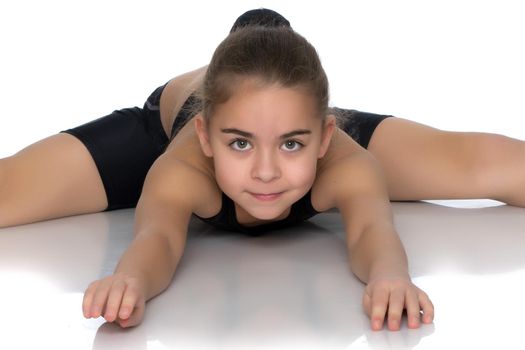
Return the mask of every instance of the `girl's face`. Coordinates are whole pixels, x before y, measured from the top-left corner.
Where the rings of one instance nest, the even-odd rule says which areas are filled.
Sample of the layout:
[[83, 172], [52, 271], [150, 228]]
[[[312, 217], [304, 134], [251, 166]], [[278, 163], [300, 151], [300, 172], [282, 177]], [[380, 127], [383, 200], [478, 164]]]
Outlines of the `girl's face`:
[[261, 87], [252, 80], [246, 80], [241, 83], [231, 98], [226, 102], [215, 107], [215, 111], [208, 126], [200, 115], [196, 117], [195, 124], [203, 152], [209, 157], [213, 157], [216, 180], [221, 190], [255, 220], [270, 220], [281, 219], [286, 216], [291, 205], [307, 193], [312, 186], [316, 176], [317, 160], [325, 155], [335, 124], [332, 118], [328, 118], [323, 131], [321, 119], [316, 115], [315, 99], [297, 89], [285, 88], [275, 85]]

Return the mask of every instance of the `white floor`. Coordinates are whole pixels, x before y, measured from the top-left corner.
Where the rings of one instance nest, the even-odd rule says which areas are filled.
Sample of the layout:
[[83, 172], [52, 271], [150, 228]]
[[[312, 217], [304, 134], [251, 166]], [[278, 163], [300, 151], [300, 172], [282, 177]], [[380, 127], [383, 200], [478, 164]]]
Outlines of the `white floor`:
[[81, 311], [82, 293], [88, 283], [112, 271], [120, 255], [132, 239], [133, 209], [67, 218], [0, 230], [0, 349], [7, 349], [269, 349], [525, 349], [523, 312], [525, 308], [525, 209], [500, 205], [491, 201], [441, 201], [443, 202], [393, 203], [396, 225], [407, 250], [415, 283], [429, 293], [436, 307], [435, 324], [409, 331], [405, 324], [400, 332], [373, 332], [361, 307], [362, 284], [348, 270], [341, 222], [337, 212], [323, 213], [296, 229], [278, 232], [257, 238], [215, 231], [197, 221], [192, 222], [187, 248], [172, 285], [161, 295], [149, 303], [143, 324], [128, 331], [100, 320], [84, 320]]

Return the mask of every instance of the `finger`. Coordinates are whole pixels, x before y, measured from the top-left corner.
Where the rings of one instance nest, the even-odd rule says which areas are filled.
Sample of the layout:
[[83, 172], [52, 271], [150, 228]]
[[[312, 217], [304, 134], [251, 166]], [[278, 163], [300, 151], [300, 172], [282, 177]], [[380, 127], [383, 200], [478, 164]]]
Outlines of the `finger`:
[[421, 315], [420, 312], [420, 304], [418, 298], [418, 294], [413, 290], [411, 289], [407, 291], [406, 296], [405, 304], [406, 304], [408, 323], [408, 327], [412, 329], [419, 328]]
[[117, 317], [122, 299], [124, 293], [126, 288], [125, 282], [121, 280], [115, 280], [110, 288], [104, 316], [107, 322], [113, 322]]
[[141, 323], [145, 309], [144, 305], [140, 305], [135, 307], [130, 317], [126, 319], [120, 319], [120, 317], [117, 321], [121, 327], [126, 328], [135, 326]]
[[119, 313], [118, 323], [124, 328], [135, 326], [139, 324], [142, 320], [145, 308], [145, 302], [143, 298], [136, 289], [132, 286], [128, 286], [122, 302], [121, 309]]
[[424, 323], [428, 324], [433, 322], [434, 318], [434, 306], [431, 301], [427, 294], [422, 291], [419, 291], [418, 295], [419, 301], [420, 306], [423, 311], [423, 319], [422, 317], [423, 323]]
[[388, 309], [388, 328], [392, 331], [396, 331], [400, 329], [401, 319], [403, 311], [405, 304], [405, 293], [404, 289], [394, 289], [390, 294]]
[[85, 318], [89, 318], [92, 316], [91, 315], [90, 311], [93, 300], [94, 293], [96, 289], [98, 282], [99, 281], [94, 281], [96, 282], [91, 283], [88, 287], [84, 293], [83, 301], [82, 306], [83, 314]]
[[363, 298], [362, 302], [364, 311], [365, 311], [369, 318], [370, 316], [371, 318], [371, 297], [368, 292], [368, 290], [367, 288], [363, 294]]
[[382, 329], [385, 316], [388, 305], [389, 298], [389, 294], [388, 290], [382, 289], [377, 289], [372, 292], [371, 302], [372, 300], [371, 311], [371, 321], [373, 330], [380, 330]]
[[118, 316], [120, 319], [124, 320], [129, 318], [133, 312], [138, 301], [139, 296], [137, 290], [132, 286], [128, 285], [125, 291], [121, 302], [120, 309]]
[[91, 317], [96, 318], [102, 315], [105, 308], [108, 295], [111, 284], [107, 280], [103, 280], [98, 284], [94, 293], [93, 298], [92, 304], [90, 310]]

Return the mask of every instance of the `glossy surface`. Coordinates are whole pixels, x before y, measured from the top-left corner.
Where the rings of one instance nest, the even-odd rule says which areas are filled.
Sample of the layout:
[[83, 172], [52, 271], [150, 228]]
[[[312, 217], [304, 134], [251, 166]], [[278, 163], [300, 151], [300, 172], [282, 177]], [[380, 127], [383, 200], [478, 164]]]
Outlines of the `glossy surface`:
[[368, 320], [361, 308], [362, 284], [349, 272], [341, 222], [337, 212], [325, 213], [292, 230], [280, 231], [257, 238], [216, 231], [197, 221], [192, 221], [187, 248], [173, 282], [166, 292], [149, 302], [143, 324], [130, 330], [123, 330], [102, 320], [84, 320], [81, 310], [82, 293], [89, 282], [112, 272], [120, 255], [132, 239], [133, 209], [73, 217], [0, 230], [0, 348], [5, 349], [214, 349], [442, 349], [485, 348], [516, 349], [525, 347], [522, 313], [525, 308], [525, 209], [500, 205], [491, 201], [441, 201], [430, 203], [393, 203], [396, 226], [406, 248], [414, 281], [430, 295], [436, 307], [435, 323], [410, 331], [404, 323], [400, 332], [371, 332]]

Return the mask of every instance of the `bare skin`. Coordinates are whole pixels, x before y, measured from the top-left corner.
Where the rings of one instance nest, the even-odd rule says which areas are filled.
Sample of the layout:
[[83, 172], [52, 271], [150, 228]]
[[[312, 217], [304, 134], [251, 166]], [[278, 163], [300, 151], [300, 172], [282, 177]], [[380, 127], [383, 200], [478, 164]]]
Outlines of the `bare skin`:
[[[178, 243], [169, 242], [173, 250], [160, 260], [156, 252], [156, 261], [164, 260], [155, 269], [158, 279], [146, 281], [152, 273], [147, 273], [142, 278], [134, 279], [140, 267], [132, 256], [144, 255], [145, 242], [134, 246], [127, 253], [131, 258], [123, 257], [114, 275], [90, 285], [85, 295], [84, 312], [86, 317], [96, 317], [103, 315], [109, 321], [116, 321], [124, 327], [136, 325], [141, 320], [145, 301], [162, 291], [174, 272], [174, 268], [181, 257], [186, 233], [179, 228], [187, 223], [191, 212], [203, 217], [214, 216], [221, 208], [221, 189], [216, 183], [217, 177], [212, 148], [203, 120], [198, 116], [194, 123], [188, 123], [172, 142], [160, 161], [154, 165], [146, 181], [142, 196], [137, 207], [137, 227], [156, 227], [155, 231], [173, 232], [179, 230]], [[326, 149], [321, 151], [317, 166], [317, 174], [312, 187], [312, 204], [316, 210], [321, 211], [337, 206], [344, 212], [352, 212], [352, 215], [343, 215], [349, 223], [347, 231], [353, 271], [362, 280], [369, 283], [363, 300], [363, 304], [374, 329], [382, 329], [384, 318], [388, 317], [390, 330], [399, 329], [402, 311], [406, 308], [409, 315], [409, 327], [418, 328], [421, 321], [428, 323], [433, 320], [433, 307], [427, 295], [410, 282], [405, 253], [394, 230], [389, 209], [385, 202], [389, 200], [385, 191], [376, 194], [382, 199], [369, 201], [370, 205], [363, 205], [364, 199], [358, 196], [350, 204], [345, 198], [344, 203], [352, 209], [345, 210], [345, 206], [337, 203], [337, 196], [329, 190], [337, 192], [330, 178], [347, 176], [357, 180], [353, 183], [366, 184], [371, 174], [367, 172], [352, 172], [348, 170], [366, 165], [369, 160], [355, 155], [367, 155], [365, 151], [343, 132], [334, 128], [326, 138]], [[161, 114], [166, 133], [182, 104], [192, 90], [181, 90], [176, 80], [167, 85], [167, 96], [174, 96], [173, 100], [161, 98]], [[166, 186], [161, 178], [167, 174], [174, 183], [193, 183], [188, 188], [209, 189], [200, 197], [193, 192], [173, 194], [161, 205], [154, 205], [159, 200], [149, 196], [150, 192], [161, 192]], [[179, 207], [180, 222], [173, 220], [174, 210], [162, 221], [157, 211], [170, 206], [170, 201], [178, 197], [177, 204], [171, 203], [173, 208], [183, 202], [193, 210], [185, 212]], [[370, 223], [372, 212], [375, 219], [378, 212], [384, 213], [385, 221], [375, 220], [378, 224], [367, 226], [367, 239], [361, 238], [360, 233], [364, 231], [356, 217], [368, 217]], [[255, 225], [262, 222], [247, 212], [240, 206], [236, 205], [237, 220], [242, 224]], [[125, 297], [123, 288], [136, 284], [146, 286], [158, 286], [150, 290], [142, 290]], [[386, 253], [384, 249], [374, 249], [377, 240], [372, 237], [380, 235], [387, 247], [398, 247], [390, 250], [393, 254]], [[181, 171], [171, 175], [169, 168], [174, 169], [186, 168], [187, 176], [180, 177]], [[197, 85], [203, 71], [197, 71], [193, 82]], [[187, 93], [169, 95], [176, 88]], [[143, 265], [151, 265], [151, 259], [146, 259]], [[158, 228], [159, 222], [165, 222], [166, 227]], [[289, 211], [284, 211], [277, 219], [287, 215]], [[195, 198], [208, 198], [204, 201], [195, 201]], [[424, 311], [424, 318], [420, 317], [420, 310]], [[335, 165], [348, 164], [345, 168]], [[160, 278], [158, 271], [164, 271]], [[173, 266], [168, 270], [165, 266]], [[151, 222], [153, 216], [156, 222]]]
[[[367, 286], [363, 299], [363, 305], [374, 329], [381, 329], [386, 318], [390, 330], [399, 330], [402, 309], [408, 309], [410, 328], [418, 328], [421, 321], [427, 323], [433, 320], [433, 307], [427, 295], [410, 282], [404, 251], [393, 228], [388, 200], [416, 200], [434, 198], [494, 198], [514, 205], [525, 206], [525, 196], [523, 192], [525, 175], [524, 167], [516, 166], [514, 159], [524, 159], [525, 147], [523, 142], [498, 135], [477, 133], [458, 133], [442, 131], [400, 118], [390, 118], [380, 124], [372, 138], [368, 150], [364, 150], [343, 132], [335, 128], [318, 161], [316, 177], [312, 187], [312, 204], [319, 212], [332, 207], [339, 207], [347, 226], [347, 237], [352, 270]], [[203, 217], [212, 216], [220, 210], [220, 189], [217, 185], [213, 161], [206, 153], [207, 147], [202, 125], [198, 119], [185, 126], [150, 170], [136, 211], [135, 240], [121, 260], [115, 274], [90, 285], [85, 294], [84, 313], [86, 317], [104, 316], [109, 322], [117, 322], [125, 328], [140, 323], [146, 301], [166, 288], [182, 255], [186, 237], [186, 228], [191, 212]], [[0, 161], [0, 227], [72, 215], [101, 211], [108, 205], [100, 177], [88, 152], [78, 140], [70, 135], [58, 134], [32, 145], [13, 156]], [[184, 101], [201, 81], [204, 67], [172, 80], [161, 97], [161, 117], [164, 130], [168, 136], [172, 123]], [[359, 197], [359, 188], [338, 188], [354, 194], [354, 201], [345, 201], [334, 194], [333, 178], [341, 178], [345, 175], [370, 190], [365, 197]], [[238, 221], [247, 224], [258, 224], [257, 218], [237, 206]], [[166, 192], [173, 183], [189, 183], [191, 191]], [[375, 226], [354, 218], [374, 216], [383, 213]], [[385, 254], [384, 245], [397, 247], [392, 254]], [[505, 187], [495, 179], [506, 175]], [[375, 193], [376, 201], [368, 201], [371, 193]]]

